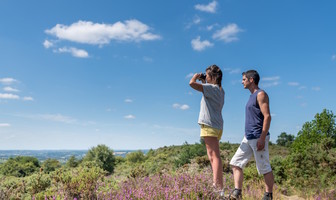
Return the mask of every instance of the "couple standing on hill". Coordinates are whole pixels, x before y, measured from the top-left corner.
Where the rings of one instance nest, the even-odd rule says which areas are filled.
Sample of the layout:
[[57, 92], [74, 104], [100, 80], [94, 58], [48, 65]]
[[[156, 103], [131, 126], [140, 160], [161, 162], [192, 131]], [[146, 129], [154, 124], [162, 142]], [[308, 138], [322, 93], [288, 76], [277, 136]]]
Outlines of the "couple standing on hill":
[[[251, 93], [250, 97], [246, 105], [245, 116], [245, 135], [239, 147], [230, 162], [233, 170], [235, 188], [231, 193], [231, 199], [242, 199], [243, 169], [253, 154], [256, 161], [257, 170], [259, 174], [263, 174], [266, 187], [266, 191], [262, 199], [267, 200], [273, 198], [272, 193], [274, 179], [269, 160], [269, 153], [268, 149], [269, 137], [269, 131], [271, 119], [268, 96], [265, 91], [261, 90], [258, 86], [260, 78], [258, 72], [254, 70], [250, 70], [242, 73], [242, 83], [245, 89], [249, 89]], [[205, 141], [208, 157], [212, 166], [214, 187], [219, 190], [219, 195], [224, 199], [223, 178], [223, 171], [222, 162], [220, 157], [219, 144], [223, 130], [222, 108], [224, 104], [224, 99], [225, 93], [221, 86], [222, 78], [222, 71], [217, 65], [212, 65], [207, 68], [205, 78], [202, 73], [194, 74], [189, 83], [192, 88], [203, 93], [198, 122], [201, 127], [201, 136]], [[203, 83], [197, 83], [198, 79]]]

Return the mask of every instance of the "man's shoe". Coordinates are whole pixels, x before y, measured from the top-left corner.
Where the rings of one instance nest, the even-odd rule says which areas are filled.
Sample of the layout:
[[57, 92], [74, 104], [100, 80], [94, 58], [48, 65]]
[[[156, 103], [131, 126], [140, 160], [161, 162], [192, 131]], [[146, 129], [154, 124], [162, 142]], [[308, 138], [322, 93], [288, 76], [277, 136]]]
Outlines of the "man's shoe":
[[272, 200], [273, 198], [273, 197], [272, 193], [265, 192], [263, 197], [262, 200]]
[[242, 193], [241, 189], [234, 189], [229, 196], [229, 199], [232, 200], [230, 199], [235, 200], [241, 200], [242, 198]]

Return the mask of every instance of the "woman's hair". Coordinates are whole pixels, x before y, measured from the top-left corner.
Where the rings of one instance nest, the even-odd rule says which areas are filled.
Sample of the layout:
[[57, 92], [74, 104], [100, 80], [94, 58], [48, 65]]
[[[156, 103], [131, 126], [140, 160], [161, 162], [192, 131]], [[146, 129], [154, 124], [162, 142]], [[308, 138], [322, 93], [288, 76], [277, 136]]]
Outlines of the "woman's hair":
[[205, 70], [210, 72], [208, 72], [208, 73], [212, 79], [214, 79], [216, 83], [219, 87], [221, 87], [222, 77], [222, 72], [220, 68], [216, 65], [212, 65], [210, 66]]

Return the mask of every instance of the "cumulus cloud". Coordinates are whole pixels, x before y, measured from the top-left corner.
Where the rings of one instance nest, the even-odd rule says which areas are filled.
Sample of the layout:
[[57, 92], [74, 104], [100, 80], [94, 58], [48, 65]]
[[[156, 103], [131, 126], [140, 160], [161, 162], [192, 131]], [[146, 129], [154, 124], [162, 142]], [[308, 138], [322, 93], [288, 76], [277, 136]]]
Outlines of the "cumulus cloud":
[[33, 97], [27, 96], [26, 96], [22, 98], [24, 99], [22, 100], [27, 101], [34, 101]]
[[0, 123], [0, 128], [3, 127], [9, 127], [12, 126], [8, 123]]
[[201, 51], [209, 47], [212, 47], [213, 45], [212, 43], [207, 40], [202, 41], [200, 40], [200, 36], [196, 37], [198, 38], [192, 40], [191, 43], [193, 49], [197, 51]]
[[85, 58], [89, 57], [89, 56], [88, 52], [82, 49], [78, 49], [73, 47], [62, 47], [64, 48], [60, 48], [54, 52], [65, 53], [70, 53], [72, 56], [80, 58]]
[[53, 43], [51, 41], [47, 40], [46, 39], [43, 43], [43, 46], [47, 49], [53, 46]]
[[0, 99], [18, 99], [21, 98], [17, 95], [8, 93], [0, 93]]
[[79, 21], [68, 26], [69, 25], [58, 24], [52, 28], [44, 31], [48, 34], [56, 37], [61, 40], [67, 40], [73, 42], [86, 44], [97, 45], [102, 45], [107, 44], [111, 42], [111, 40], [122, 41], [133, 41], [156, 40], [161, 38], [160, 34], [159, 36], [150, 32], [150, 27], [143, 23], [137, 20], [133, 19], [134, 20], [127, 20], [123, 22], [119, 21], [113, 24], [98, 23], [94, 23], [90, 21]]
[[13, 84], [14, 83], [18, 81], [12, 78], [1, 78], [0, 81], [0, 83], [7, 85]]
[[226, 43], [232, 42], [238, 40], [237, 34], [242, 31], [238, 26], [237, 24], [231, 23], [233, 24], [229, 24], [221, 29], [221, 30], [216, 31], [213, 35], [213, 39], [216, 39], [224, 41]]
[[4, 87], [3, 90], [7, 92], [19, 92], [19, 90], [8, 86], [9, 87]]
[[123, 117], [126, 119], [135, 119], [136, 117], [135, 116], [130, 114], [131, 115], [127, 115]]
[[131, 99], [125, 99], [125, 102], [128, 103], [132, 103], [134, 101]]
[[189, 106], [185, 104], [181, 105], [177, 103], [175, 103], [174, 105], [173, 103], [173, 108], [177, 109], [186, 110], [190, 108]]
[[216, 10], [218, 5], [217, 1], [212, 1], [212, 2], [206, 5], [202, 4], [199, 4], [195, 5], [195, 9], [201, 11], [211, 13], [216, 13]]

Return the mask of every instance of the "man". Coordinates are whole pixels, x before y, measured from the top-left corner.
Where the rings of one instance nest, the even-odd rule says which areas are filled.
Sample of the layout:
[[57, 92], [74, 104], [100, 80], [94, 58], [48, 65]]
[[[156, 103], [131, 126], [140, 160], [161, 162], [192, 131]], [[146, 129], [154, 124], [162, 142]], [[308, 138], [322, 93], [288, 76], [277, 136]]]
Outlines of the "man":
[[261, 90], [258, 85], [260, 77], [257, 71], [253, 70], [251, 70], [241, 73], [243, 74], [242, 83], [245, 89], [249, 89], [251, 93], [250, 97], [246, 105], [245, 116], [245, 135], [243, 141], [230, 162], [233, 170], [235, 188], [232, 192], [231, 197], [233, 199], [242, 199], [243, 171], [243, 169], [253, 154], [256, 161], [257, 170], [259, 174], [263, 174], [266, 187], [266, 191], [262, 200], [272, 200], [273, 196], [272, 194], [274, 179], [269, 160], [269, 153], [268, 149], [269, 137], [269, 131], [271, 119], [268, 96], [265, 91]]

